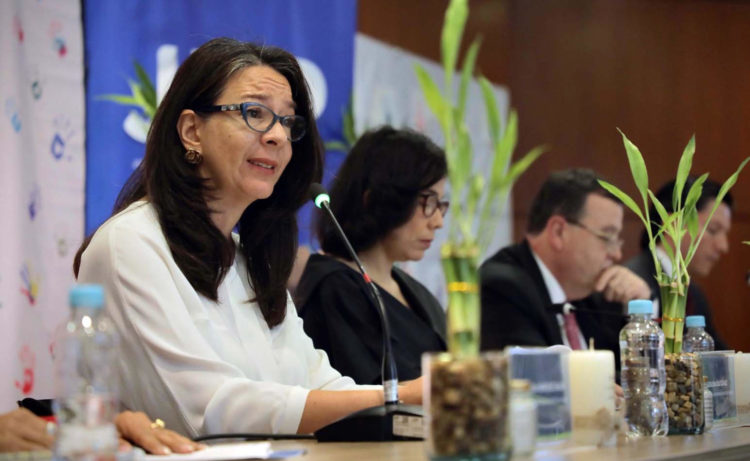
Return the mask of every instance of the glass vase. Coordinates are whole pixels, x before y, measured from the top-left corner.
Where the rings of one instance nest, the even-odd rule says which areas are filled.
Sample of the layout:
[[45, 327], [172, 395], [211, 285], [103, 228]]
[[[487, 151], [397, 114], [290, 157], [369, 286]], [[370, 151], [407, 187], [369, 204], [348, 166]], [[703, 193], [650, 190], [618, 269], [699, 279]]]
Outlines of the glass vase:
[[665, 354], [682, 352], [682, 343], [688, 284], [682, 284], [679, 280], [676, 280], [667, 285], [660, 286], [662, 319], [662, 329], [665, 335]]
[[472, 357], [456, 357], [448, 353], [427, 353], [423, 355], [422, 362], [424, 381], [425, 435], [425, 448], [430, 460], [504, 461], [510, 459], [509, 415], [508, 360], [504, 352], [492, 351]]
[[703, 392], [704, 384], [701, 360], [695, 353], [673, 353], [665, 355], [665, 364], [667, 380], [665, 398], [669, 419], [669, 435], [680, 434], [701, 434], [704, 430], [704, 411]]
[[445, 243], [441, 249], [441, 259], [446, 283], [448, 299], [447, 312], [447, 341], [448, 349], [455, 357], [475, 357], [479, 354], [480, 314], [480, 299], [478, 285], [478, 262], [479, 250], [477, 246], [472, 244], [461, 244]]

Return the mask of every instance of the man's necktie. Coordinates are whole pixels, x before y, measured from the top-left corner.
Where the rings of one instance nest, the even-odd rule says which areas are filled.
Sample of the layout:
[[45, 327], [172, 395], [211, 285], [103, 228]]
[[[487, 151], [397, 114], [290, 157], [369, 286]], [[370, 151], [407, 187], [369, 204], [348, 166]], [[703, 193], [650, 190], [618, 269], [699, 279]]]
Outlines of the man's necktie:
[[580, 329], [577, 322], [574, 312], [568, 312], [563, 314], [564, 322], [564, 328], [568, 341], [569, 346], [574, 350], [582, 350], [582, 345], [580, 341]]

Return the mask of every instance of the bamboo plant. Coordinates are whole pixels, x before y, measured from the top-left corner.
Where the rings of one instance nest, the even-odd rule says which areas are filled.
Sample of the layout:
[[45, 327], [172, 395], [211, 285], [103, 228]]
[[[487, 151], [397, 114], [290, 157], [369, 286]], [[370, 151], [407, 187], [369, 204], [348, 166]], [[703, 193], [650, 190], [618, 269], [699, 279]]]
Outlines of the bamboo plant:
[[108, 94], [99, 96], [99, 99], [108, 100], [123, 105], [136, 107], [142, 110], [148, 120], [149, 124], [153, 118], [157, 109], [158, 104], [156, 92], [153, 84], [150, 78], [144, 69], [138, 62], [134, 61], [134, 66], [137, 77], [137, 82], [128, 78], [128, 84], [131, 91], [131, 95], [123, 94]]
[[[694, 181], [683, 200], [683, 192], [690, 172], [695, 151], [695, 136], [693, 135], [684, 150], [679, 162], [672, 200], [672, 211], [670, 214], [649, 188], [647, 170], [643, 157], [638, 148], [621, 132], [632, 176], [639, 195], [634, 199], [615, 186], [605, 181], [598, 182], [635, 213], [645, 226], [649, 242], [649, 248], [656, 271], [655, 276], [660, 287], [662, 306], [662, 328], [665, 334], [665, 353], [680, 353], [682, 349], [682, 337], [685, 314], [685, 302], [690, 281], [688, 267], [715, 212], [726, 194], [736, 182], [741, 171], [750, 160], [750, 157], [746, 158], [732, 175], [722, 185], [706, 221], [700, 229], [696, 204], [701, 196], [703, 184], [708, 177], [708, 173], [703, 174]], [[671, 264], [671, 274], [665, 271], [657, 255], [657, 243], [661, 245]], [[650, 203], [663, 222], [656, 232], [651, 231]], [[681, 251], [681, 245], [687, 239], [688, 246], [685, 252]], [[641, 209], [635, 199], [640, 199], [642, 203]]]
[[478, 267], [479, 257], [489, 246], [504, 204], [514, 182], [545, 150], [538, 146], [514, 163], [510, 161], [517, 142], [518, 122], [516, 113], [511, 110], [506, 127], [502, 126], [501, 116], [489, 81], [480, 75], [478, 79], [486, 110], [493, 157], [489, 173], [473, 169], [473, 147], [465, 118], [469, 83], [473, 79], [481, 38], [474, 39], [464, 56], [456, 93], [454, 95], [454, 76], [459, 56], [459, 50], [469, 10], [467, 0], [452, 0], [446, 11], [441, 37], [441, 59], [444, 75], [442, 91], [422, 66], [415, 64], [417, 77], [428, 106], [438, 121], [443, 135], [448, 167], [448, 179], [453, 203], [448, 242], [440, 249], [448, 292], [448, 349], [455, 357], [478, 355], [479, 345], [479, 322]]

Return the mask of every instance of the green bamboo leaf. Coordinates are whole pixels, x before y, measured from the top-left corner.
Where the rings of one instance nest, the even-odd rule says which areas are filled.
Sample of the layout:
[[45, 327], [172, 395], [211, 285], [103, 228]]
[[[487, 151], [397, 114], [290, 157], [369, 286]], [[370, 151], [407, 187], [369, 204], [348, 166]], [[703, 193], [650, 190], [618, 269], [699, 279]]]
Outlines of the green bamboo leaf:
[[699, 227], [698, 213], [696, 207], [691, 208], [687, 209], [686, 222], [691, 243], [695, 240], [698, 234]]
[[690, 263], [715, 212], [722, 203], [723, 199], [736, 182], [737, 182], [739, 174], [750, 160], [750, 157], [746, 157], [741, 163], [735, 172], [725, 181], [715, 199], [714, 204], [696, 240], [691, 243], [685, 261], [686, 265]]
[[695, 180], [688, 191], [684, 205], [684, 209], [688, 210], [696, 207], [697, 201], [699, 200], [702, 193], [703, 185], [708, 177], [708, 173], [705, 173]]
[[142, 91], [143, 96], [146, 102], [150, 108], [156, 108], [157, 106], [156, 93], [153, 85], [148, 75], [145, 71], [143, 67], [136, 61], [134, 61], [134, 65], [136, 72]]
[[[441, 93], [440, 90], [434, 81], [424, 68], [418, 64], [414, 64], [420, 86], [425, 97], [428, 106], [437, 119], [447, 140], [450, 130], [450, 106]], [[449, 165], [453, 159], [448, 158]]]
[[496, 228], [496, 224], [500, 218], [501, 212], [506, 202], [510, 189], [509, 187], [498, 191], [493, 195], [485, 194], [480, 217], [480, 222], [477, 233], [480, 241], [480, 249], [486, 249], [491, 242]]
[[[500, 137], [501, 124], [500, 117], [496, 101], [491, 84], [487, 79], [480, 75], [479, 81], [482, 94], [485, 104], [487, 116], [488, 126], [491, 138], [492, 145], [494, 146], [498, 144]], [[510, 128], [510, 120], [509, 123], [509, 127], [505, 129], [505, 133], [508, 133]], [[512, 113], [511, 117], [516, 117], [514, 113]]]
[[664, 234], [669, 235], [671, 239], [672, 237], [670, 229], [678, 218], [679, 214], [677, 213], [673, 213], [668, 216], [666, 220], [662, 222], [662, 224], [657, 226], [657, 231], [652, 240], [657, 241]]
[[653, 193], [651, 190], [648, 190], [648, 194], [658, 214], [661, 219], [662, 223], [666, 223], [669, 219], [670, 215], [669, 213], [663, 205]]
[[674, 250], [672, 246], [672, 241], [668, 239], [662, 234], [660, 236], [661, 239], [660, 243], [663, 249], [667, 255], [669, 261], [673, 261], [675, 260], [674, 255], [675, 255]]
[[613, 195], [623, 203], [627, 207], [636, 214], [646, 227], [649, 225], [645, 219], [643, 214], [634, 200], [621, 190], [615, 186], [603, 180], [598, 180], [598, 182], [602, 187]]
[[542, 145], [543, 146], [538, 146], [529, 151], [526, 155], [512, 164], [502, 182], [501, 187], [511, 187], [516, 181], [542, 154], [548, 150], [548, 146]]
[[479, 199], [485, 190], [485, 179], [483, 175], [479, 174], [474, 174], [471, 181], [470, 186], [470, 192], [475, 198], [475, 204]]
[[466, 103], [468, 92], [468, 88], [474, 74], [477, 57], [481, 43], [481, 37], [477, 37], [473, 41], [464, 57], [463, 61], [461, 77], [459, 88], [457, 107], [456, 116], [456, 120], [464, 120]]
[[326, 151], [338, 151], [348, 153], [350, 147], [347, 143], [340, 141], [327, 141], [323, 144]]
[[467, 184], [468, 188], [467, 192], [466, 207], [468, 216], [474, 216], [480, 199], [484, 190], [484, 177], [480, 174], [473, 174]]
[[446, 12], [441, 37], [441, 51], [445, 82], [446, 91], [446, 95], [450, 95], [452, 86], [452, 76], [455, 69], [465, 24], [468, 17], [468, 0], [451, 0]]
[[750, 159], [748, 156], [740, 165], [736, 171], [727, 179], [720, 189], [719, 193], [716, 198], [714, 207], [714, 211], [719, 205], [730, 189], [734, 186], [738, 179], [739, 174], [744, 168]]
[[634, 181], [637, 188], [640, 193], [645, 206], [648, 188], [648, 175], [644, 159], [638, 148], [626, 136], [618, 127], [618, 130], [622, 136], [628, 159], [629, 164]]
[[96, 97], [96, 99], [112, 101], [124, 105], [130, 105], [137, 106], [138, 104], [136, 100], [132, 96], [128, 95], [108, 94]]
[[509, 166], [512, 155], [517, 143], [518, 129], [518, 119], [515, 111], [511, 110], [507, 124], [503, 133], [499, 141], [495, 145], [494, 157], [490, 172], [490, 179], [489, 186], [491, 190], [498, 190], [500, 189]]
[[137, 106], [141, 108], [150, 118], [154, 116], [150, 113], [149, 106], [143, 94], [140, 85], [136, 82], [131, 80], [127, 80], [129, 85]]
[[453, 166], [455, 173], [455, 177], [456, 183], [451, 184], [452, 191], [456, 198], [460, 197], [464, 188], [467, 184], [472, 170], [472, 145], [469, 133], [465, 125], [461, 122], [457, 135], [456, 158]]
[[680, 159], [673, 191], [673, 199], [672, 197], [673, 210], [678, 210], [681, 206], [681, 199], [683, 188], [691, 170], [693, 157], [695, 150], [695, 135], [693, 135], [686, 146]]

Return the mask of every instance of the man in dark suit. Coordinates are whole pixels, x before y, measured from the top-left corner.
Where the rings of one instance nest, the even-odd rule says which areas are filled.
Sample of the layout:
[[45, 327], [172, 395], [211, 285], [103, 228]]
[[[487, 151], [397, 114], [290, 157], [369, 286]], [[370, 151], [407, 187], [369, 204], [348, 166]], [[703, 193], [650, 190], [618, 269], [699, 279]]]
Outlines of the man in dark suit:
[[[693, 258], [688, 266], [688, 272], [691, 277], [686, 304], [686, 315], [704, 315], [706, 323], [706, 331], [714, 338], [716, 350], [725, 350], [730, 348], [721, 337], [715, 327], [710, 306], [706, 297], [695, 281], [695, 277], [707, 277], [716, 263], [729, 249], [728, 233], [731, 227], [731, 214], [734, 200], [728, 192], [723, 198], [711, 220]], [[653, 256], [648, 249], [648, 236], [644, 230], [641, 240], [642, 252], [626, 262], [626, 266], [648, 282], [651, 293], [650, 298], [655, 300], [655, 315], [659, 318], [661, 299], [659, 287], [655, 277], [655, 268]], [[696, 204], [698, 213], [699, 229], [703, 228], [715, 204], [721, 185], [707, 178], [704, 183], [700, 197]], [[675, 181], [672, 180], [660, 188], [656, 196], [669, 213], [673, 211], [672, 202]], [[671, 263], [662, 245], [657, 244], [657, 256], [663, 269], [671, 272]], [[653, 206], [650, 213], [652, 225], [652, 232], [656, 233], [662, 221]], [[696, 178], [689, 177], [684, 188], [682, 202], [686, 200], [687, 194]], [[682, 252], [686, 254], [688, 241], [683, 242]]]
[[[572, 169], [553, 173], [545, 182], [532, 203], [526, 237], [523, 242], [502, 249], [482, 264], [480, 269], [482, 314], [482, 349], [499, 349], [509, 345], [546, 346], [558, 344], [570, 345], [573, 349], [585, 348], [589, 339], [594, 338], [596, 348], [612, 350], [619, 356], [618, 333], [625, 320], [622, 314], [623, 304], [632, 299], [648, 298], [650, 292], [647, 283], [625, 267], [615, 264], [621, 259], [623, 206], [600, 186], [593, 170]], [[570, 302], [580, 309], [571, 313], [559, 306]]]

